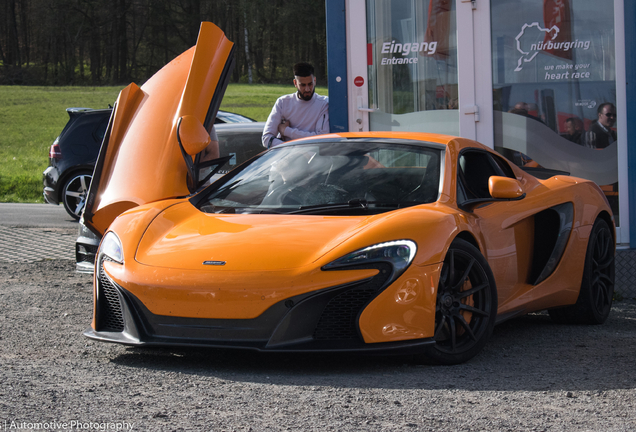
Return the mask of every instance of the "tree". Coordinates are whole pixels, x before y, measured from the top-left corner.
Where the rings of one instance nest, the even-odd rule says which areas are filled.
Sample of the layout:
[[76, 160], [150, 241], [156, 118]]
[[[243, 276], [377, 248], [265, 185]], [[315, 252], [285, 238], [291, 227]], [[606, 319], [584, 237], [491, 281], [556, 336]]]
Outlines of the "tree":
[[251, 70], [257, 82], [289, 82], [292, 64], [301, 61], [309, 61], [314, 64], [318, 80], [326, 80], [326, 47], [325, 10], [323, 1], [298, 3], [287, 0], [58, 0], [0, 0], [0, 84], [126, 84], [132, 81], [142, 83], [175, 57], [195, 43], [201, 21], [206, 20], [217, 24], [236, 45], [236, 67], [232, 77], [233, 82], [247, 81]]

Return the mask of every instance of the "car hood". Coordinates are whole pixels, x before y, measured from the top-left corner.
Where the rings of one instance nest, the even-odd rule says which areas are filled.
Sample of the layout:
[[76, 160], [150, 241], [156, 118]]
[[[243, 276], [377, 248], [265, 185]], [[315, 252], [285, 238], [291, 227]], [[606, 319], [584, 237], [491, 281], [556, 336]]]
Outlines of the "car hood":
[[311, 265], [340, 244], [371, 225], [383, 216], [352, 216], [340, 217], [328, 216], [245, 214], [211, 214], [202, 212], [186, 201], [167, 209], [153, 219], [145, 231], [138, 247], [135, 258], [139, 263], [159, 267], [199, 270], [207, 268], [211, 271], [276, 271], [293, 269]]
[[214, 24], [203, 22], [201, 27], [196, 46], [188, 50], [169, 63], [146, 82], [141, 88], [133, 83], [121, 91], [116, 103], [95, 169], [84, 213], [84, 224], [96, 233], [102, 235], [117, 216], [130, 208], [158, 200], [188, 195], [190, 191], [187, 184], [188, 170], [177, 139], [177, 124], [183, 116], [194, 116], [205, 128], [213, 123], [232, 70], [234, 46]]

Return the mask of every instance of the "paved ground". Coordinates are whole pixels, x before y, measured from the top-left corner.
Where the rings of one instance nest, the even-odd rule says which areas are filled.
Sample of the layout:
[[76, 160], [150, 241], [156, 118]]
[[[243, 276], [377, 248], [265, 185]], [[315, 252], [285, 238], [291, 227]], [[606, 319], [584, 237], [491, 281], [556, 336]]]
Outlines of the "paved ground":
[[0, 262], [17, 263], [28, 263], [42, 260], [55, 259], [62, 259], [75, 260], [75, 240], [77, 237], [77, 231], [61, 228], [11, 228], [0, 226]]
[[92, 319], [92, 276], [74, 272], [73, 247], [78, 224], [69, 221], [62, 208], [51, 206], [0, 204], [0, 387], [0, 430], [53, 429], [66, 422], [69, 430], [107, 430], [174, 431], [285, 431], [504, 431], [636, 431], [636, 369], [633, 362], [636, 349], [636, 300], [617, 301], [605, 326], [558, 326], [545, 313], [526, 316], [498, 325], [484, 351], [469, 363], [452, 367], [415, 366], [408, 358], [270, 354], [223, 350], [181, 349], [150, 350], [96, 342], [80, 336]]
[[44, 204], [24, 204], [2, 203], [0, 207], [0, 262], [17, 263], [26, 263], [44, 260], [57, 259], [75, 260], [74, 245], [77, 236], [78, 224], [66, 213], [63, 207]]
[[77, 222], [67, 214], [63, 206], [56, 206], [48, 204], [3, 203], [0, 203], [0, 226], [11, 227], [66, 228], [77, 229]]

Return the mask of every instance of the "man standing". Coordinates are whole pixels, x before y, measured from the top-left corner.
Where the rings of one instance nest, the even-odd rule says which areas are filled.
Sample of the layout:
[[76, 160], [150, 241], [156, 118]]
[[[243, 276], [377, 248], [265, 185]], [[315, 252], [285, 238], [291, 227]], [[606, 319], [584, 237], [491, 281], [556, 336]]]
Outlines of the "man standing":
[[562, 137], [572, 142], [581, 145], [585, 145], [584, 141], [585, 135], [584, 126], [582, 120], [578, 117], [571, 117], [566, 119], [565, 123], [566, 133], [561, 134]]
[[597, 112], [598, 119], [590, 127], [586, 135], [585, 145], [590, 148], [601, 149], [606, 148], [617, 140], [617, 134], [612, 128], [616, 121], [616, 107], [611, 103], [607, 102], [599, 105]]
[[293, 83], [298, 92], [282, 96], [277, 100], [268, 118], [263, 132], [262, 141], [264, 147], [269, 148], [288, 140], [329, 133], [328, 97], [316, 94], [314, 89], [316, 81], [313, 66], [308, 63], [298, 63], [293, 67], [294, 77]]

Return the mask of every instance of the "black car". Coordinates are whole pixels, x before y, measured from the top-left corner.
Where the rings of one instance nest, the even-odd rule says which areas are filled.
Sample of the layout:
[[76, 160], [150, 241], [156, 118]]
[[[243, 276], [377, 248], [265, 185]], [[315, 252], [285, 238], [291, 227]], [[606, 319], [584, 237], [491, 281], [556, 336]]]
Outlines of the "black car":
[[69, 120], [61, 133], [50, 147], [49, 156], [49, 165], [43, 173], [44, 193], [45, 202], [57, 205], [62, 202], [67, 212], [75, 219], [79, 219], [84, 203], [84, 199], [90, 183], [93, 170], [112, 110], [108, 109], [68, 108]]
[[[49, 165], [43, 173], [44, 198], [47, 203], [58, 205], [61, 201], [69, 215], [76, 219], [80, 218], [84, 205], [87, 192], [103, 138], [112, 112], [112, 108], [104, 109], [74, 108], [68, 108], [69, 120], [61, 133], [50, 147], [49, 156]], [[251, 123], [255, 120], [238, 114], [223, 111], [219, 111], [215, 121], [216, 125], [227, 124]]]
[[[262, 134], [265, 124], [261, 122], [252, 122], [250, 123], [216, 124], [215, 127], [219, 142], [220, 157], [231, 156], [230, 160], [210, 179], [213, 181], [254, 156], [265, 150], [261, 141]], [[76, 241], [76, 271], [92, 273], [94, 266], [95, 256], [101, 239], [80, 222], [79, 235]]]

